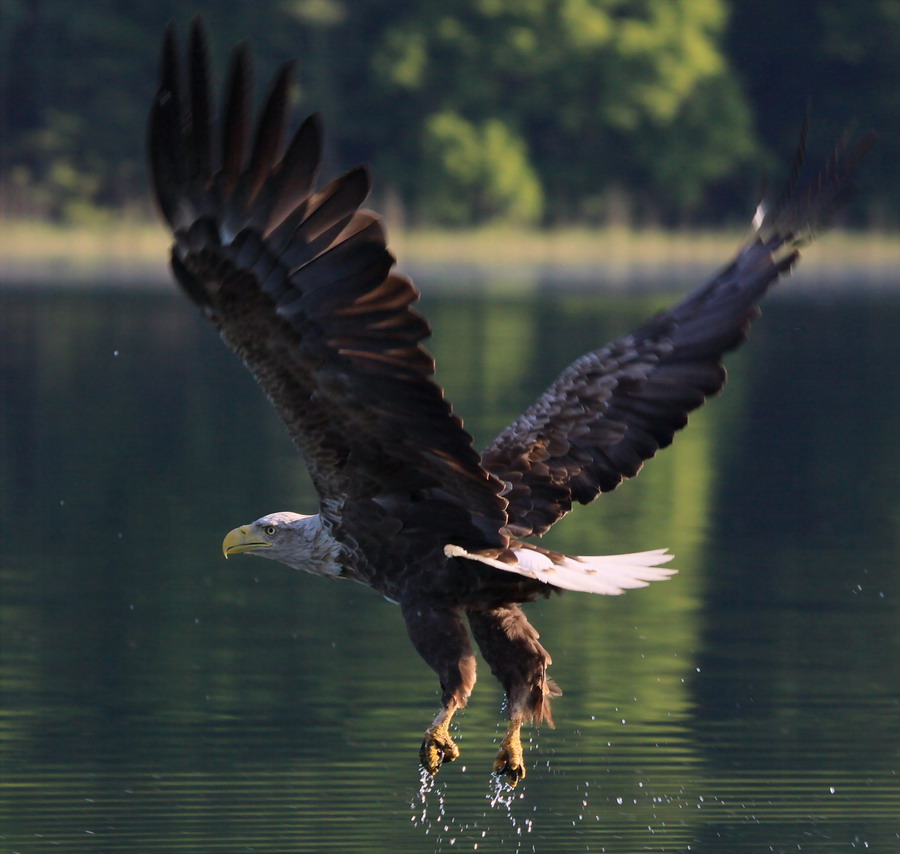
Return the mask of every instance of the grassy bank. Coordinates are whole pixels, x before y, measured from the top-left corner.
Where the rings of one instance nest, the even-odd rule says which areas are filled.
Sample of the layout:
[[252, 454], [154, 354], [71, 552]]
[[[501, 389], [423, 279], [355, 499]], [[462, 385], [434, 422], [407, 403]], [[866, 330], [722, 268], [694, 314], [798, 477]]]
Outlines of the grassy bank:
[[[746, 237], [746, 233], [719, 231], [681, 231], [571, 228], [542, 231], [519, 231], [496, 227], [459, 231], [390, 231], [391, 247], [401, 261], [401, 268], [414, 272], [425, 267], [446, 269], [523, 271], [548, 268], [571, 278], [589, 277], [613, 281], [640, 280], [712, 270], [723, 264]], [[101, 282], [107, 284], [168, 283], [167, 259], [170, 240], [162, 226], [144, 222], [121, 220], [90, 227], [63, 227], [41, 222], [3, 221], [0, 225], [0, 276], [4, 282], [29, 281]], [[803, 278], [828, 278], [853, 274], [861, 278], [896, 282], [900, 273], [900, 240], [897, 235], [832, 231], [804, 252]]]

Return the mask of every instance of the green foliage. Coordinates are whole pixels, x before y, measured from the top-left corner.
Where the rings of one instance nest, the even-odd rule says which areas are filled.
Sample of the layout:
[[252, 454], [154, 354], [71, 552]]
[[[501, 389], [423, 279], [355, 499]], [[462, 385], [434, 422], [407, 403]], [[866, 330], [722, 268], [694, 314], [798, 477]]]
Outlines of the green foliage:
[[529, 162], [524, 142], [497, 119], [488, 119], [477, 126], [451, 111], [445, 110], [427, 118], [424, 130], [421, 190], [422, 194], [422, 209], [429, 219], [456, 225], [500, 219], [521, 224], [535, 223], [540, 215], [542, 198], [540, 184]]
[[[721, 135], [694, 135], [690, 148], [699, 164], [692, 169], [658, 168], [651, 156], [664, 147], [662, 136], [678, 132], [680, 124], [710, 123], [723, 113], [740, 113], [740, 97], [716, 43], [725, 18], [721, 0], [663, 0], [623, 3], [612, 0], [530, 0], [526, 2], [454, 0], [440, 4], [418, 4], [384, 34], [373, 53], [381, 87], [409, 106], [416, 123], [426, 127], [436, 107], [452, 111], [473, 123], [497, 119], [520, 133], [547, 198], [547, 216], [553, 220], [585, 215], [585, 201], [607, 189], [615, 173], [641, 174], [648, 195], [673, 201], [675, 210], [699, 203], [703, 181], [720, 177], [752, 151], [752, 138], [735, 153]], [[409, 158], [384, 164], [386, 173], [400, 183]], [[708, 155], [717, 165], [712, 171], [701, 164]], [[657, 145], [641, 145], [644, 136], [657, 137]], [[642, 147], [652, 159], [632, 157]]]
[[[644, 167], [646, 186], [656, 192], [665, 188], [667, 203], [686, 213], [696, 211], [702, 203], [706, 189], [729, 176], [737, 166], [752, 163], [756, 148], [750, 113], [732, 77], [716, 76], [704, 81], [665, 126], [651, 125], [635, 139], [634, 150]], [[631, 186], [644, 184], [640, 176], [635, 175]]]
[[900, 158], [896, 155], [900, 122], [900, 0], [869, 0], [863, 3], [848, 3], [843, 0], [731, 0], [733, 14], [725, 46], [756, 114], [756, 123], [764, 148], [782, 158], [795, 143], [804, 112], [810, 107], [812, 114], [813, 147], [819, 149], [832, 143], [853, 121], [876, 131], [882, 137], [868, 159], [862, 180], [869, 216], [876, 224], [897, 226], [900, 221]]
[[[900, 88], [886, 83], [900, 78], [900, 0], [880, 0], [852, 5], [836, 0], [525, 0], [443, 0], [438, 4], [396, 0], [262, 0], [254, 5], [230, 0], [196, 0], [189, 9], [176, 0], [43, 0], [39, 3], [0, 0], [0, 97], [3, 109], [0, 186], [28, 189], [7, 194], [6, 211], [68, 219], [88, 204], [118, 207], [146, 197], [143, 140], [146, 109], [154, 88], [160, 32], [174, 18], [182, 30], [195, 11], [203, 14], [209, 25], [218, 80], [222, 78], [229, 46], [246, 37], [252, 44], [261, 81], [280, 62], [296, 56], [303, 109], [322, 111], [328, 131], [328, 169], [371, 162], [378, 192], [391, 192], [421, 222], [452, 224], [499, 220], [552, 223], [630, 218], [662, 222], [711, 221], [746, 213], [767, 160], [788, 158], [809, 96], [823, 147], [854, 114], [889, 137], [900, 128]], [[894, 220], [900, 197], [900, 168], [890, 146], [882, 145], [873, 160], [885, 180], [865, 193], [887, 222]]]

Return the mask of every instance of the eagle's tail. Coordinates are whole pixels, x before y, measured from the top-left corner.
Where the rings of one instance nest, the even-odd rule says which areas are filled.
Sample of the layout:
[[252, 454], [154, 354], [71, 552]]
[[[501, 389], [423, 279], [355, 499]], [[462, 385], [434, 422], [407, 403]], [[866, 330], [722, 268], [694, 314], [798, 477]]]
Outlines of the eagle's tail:
[[628, 590], [647, 586], [651, 581], [666, 580], [678, 570], [658, 566], [671, 560], [674, 556], [664, 548], [638, 553], [598, 556], [569, 556], [541, 548], [528, 543], [514, 542], [502, 554], [470, 552], [456, 545], [445, 545], [445, 553], [450, 557], [461, 557], [476, 561], [507, 571], [533, 578], [559, 588], [604, 595], [619, 595]]

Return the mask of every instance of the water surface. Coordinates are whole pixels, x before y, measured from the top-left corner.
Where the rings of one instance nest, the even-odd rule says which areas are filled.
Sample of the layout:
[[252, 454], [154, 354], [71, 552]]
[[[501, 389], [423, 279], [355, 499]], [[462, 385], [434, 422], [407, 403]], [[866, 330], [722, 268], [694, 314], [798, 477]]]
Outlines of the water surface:
[[[0, 852], [199, 852], [522, 851], [900, 851], [900, 300], [890, 289], [783, 293], [771, 302], [748, 347], [730, 359], [731, 384], [638, 479], [569, 517], [552, 532], [552, 545], [587, 555], [670, 546], [680, 572], [673, 580], [616, 599], [567, 594], [528, 611], [554, 658], [552, 673], [566, 693], [555, 704], [556, 730], [528, 731], [529, 778], [514, 792], [496, 789], [488, 772], [502, 729], [501, 696], [484, 665], [475, 695], [455, 730], [463, 757], [423, 787], [417, 769], [417, 744], [438, 703], [436, 680], [408, 643], [397, 609], [359, 585], [320, 580], [252, 557], [223, 562], [218, 546], [225, 531], [275, 509], [314, 510], [314, 494], [281, 426], [248, 374], [179, 295], [169, 293], [5, 292], [2, 315], [2, 672]], [[568, 289], [537, 280], [524, 296], [469, 287], [463, 295], [438, 287], [422, 303], [434, 326], [439, 378], [481, 447], [510, 420], [575, 356], [627, 330], [672, 297]]]

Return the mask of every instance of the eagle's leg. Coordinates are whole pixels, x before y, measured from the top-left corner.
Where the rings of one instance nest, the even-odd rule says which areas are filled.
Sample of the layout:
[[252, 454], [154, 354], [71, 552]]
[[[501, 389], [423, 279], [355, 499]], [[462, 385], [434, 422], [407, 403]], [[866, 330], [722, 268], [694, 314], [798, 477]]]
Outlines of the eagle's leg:
[[488, 610], [470, 610], [468, 616], [473, 634], [493, 674], [503, 685], [507, 696], [509, 723], [493, 766], [495, 774], [503, 775], [511, 786], [515, 786], [526, 775], [520, 733], [522, 724], [530, 720], [538, 723], [544, 721], [553, 726], [550, 710], [550, 698], [561, 693], [553, 681], [547, 677], [546, 670], [551, 662], [550, 656], [539, 642], [539, 635], [516, 604]]
[[521, 737], [520, 733], [523, 720], [521, 716], [511, 717], [508, 726], [493, 764], [493, 773], [505, 777], [510, 786], [515, 787], [526, 775]]
[[436, 774], [441, 765], [445, 762], [453, 762], [461, 753], [449, 733], [449, 724], [456, 709], [444, 704], [432, 723], [426, 731], [420, 750], [420, 763], [432, 775]]
[[461, 752], [449, 734], [450, 721], [455, 712], [466, 705], [476, 680], [476, 662], [469, 638], [459, 611], [442, 606], [417, 601], [402, 607], [409, 636], [420, 655], [439, 676], [442, 691], [441, 710], [426, 731], [420, 750], [421, 765], [431, 774], [435, 774], [443, 763], [455, 760]]

